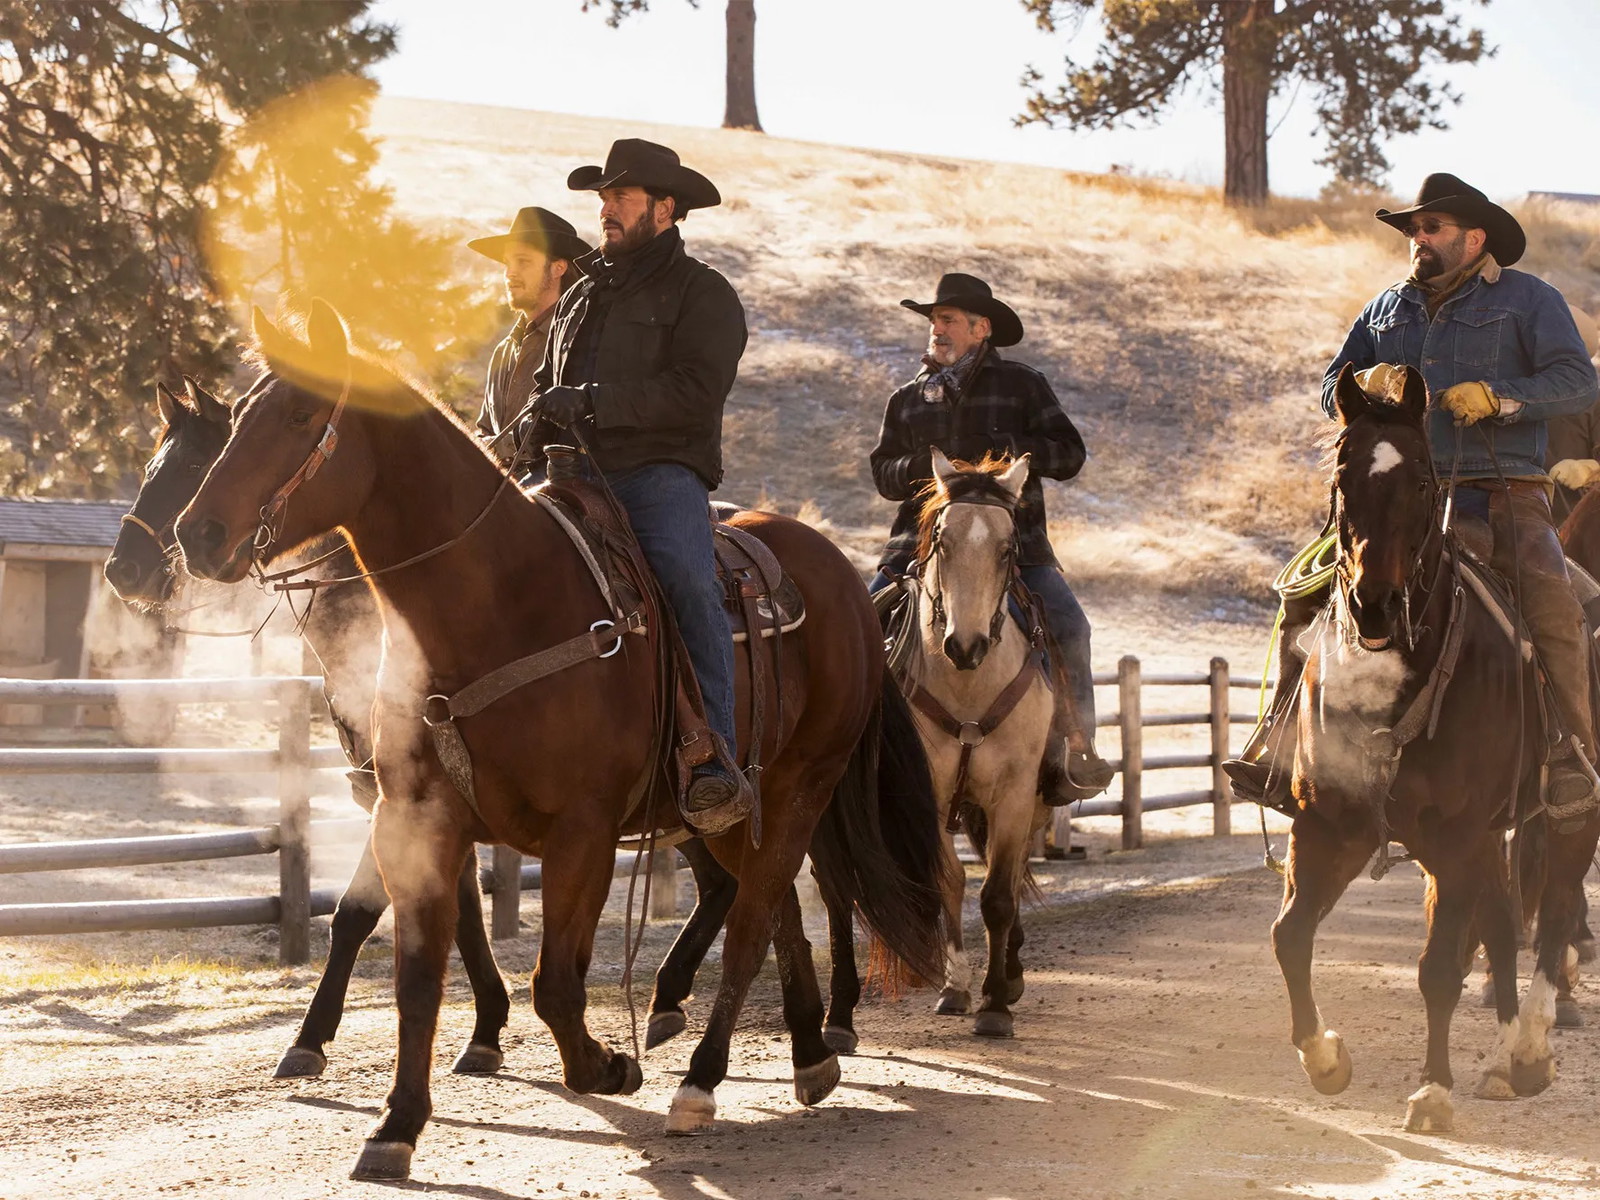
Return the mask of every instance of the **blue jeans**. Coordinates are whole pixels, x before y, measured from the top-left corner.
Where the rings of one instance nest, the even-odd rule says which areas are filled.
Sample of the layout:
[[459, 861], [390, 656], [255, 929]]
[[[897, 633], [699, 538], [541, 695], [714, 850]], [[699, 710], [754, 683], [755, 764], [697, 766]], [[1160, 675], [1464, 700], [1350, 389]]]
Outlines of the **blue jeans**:
[[[1024, 584], [1037, 596], [1050, 632], [1060, 647], [1064, 658], [1074, 705], [1085, 737], [1092, 741], [1095, 735], [1096, 712], [1091, 660], [1091, 629], [1088, 619], [1060, 570], [1052, 565], [1021, 566], [1020, 571]], [[891, 583], [890, 575], [880, 569], [868, 585], [869, 593], [876, 593]]]
[[708, 726], [723, 738], [731, 755], [738, 757], [734, 711], [734, 655], [732, 634], [716, 575], [711, 526], [708, 514], [709, 489], [691, 469], [676, 463], [654, 463], [605, 479], [625, 510], [644, 555], [659, 580], [680, 631], [703, 698]]

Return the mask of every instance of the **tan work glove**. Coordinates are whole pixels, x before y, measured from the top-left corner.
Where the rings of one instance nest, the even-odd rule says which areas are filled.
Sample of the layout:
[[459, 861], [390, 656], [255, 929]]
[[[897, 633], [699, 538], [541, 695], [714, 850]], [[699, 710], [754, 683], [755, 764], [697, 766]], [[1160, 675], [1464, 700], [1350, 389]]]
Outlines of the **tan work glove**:
[[1563, 459], [1554, 464], [1549, 471], [1550, 478], [1561, 486], [1575, 491], [1583, 489], [1600, 480], [1600, 462], [1593, 459]]
[[1390, 393], [1390, 384], [1397, 384], [1403, 368], [1400, 364], [1380, 363], [1355, 373], [1355, 381], [1369, 397], [1376, 399], [1385, 399]]
[[1480, 380], [1456, 384], [1443, 391], [1438, 398], [1439, 407], [1455, 416], [1458, 424], [1471, 425], [1484, 418], [1497, 415], [1500, 411], [1500, 403], [1488, 386]]

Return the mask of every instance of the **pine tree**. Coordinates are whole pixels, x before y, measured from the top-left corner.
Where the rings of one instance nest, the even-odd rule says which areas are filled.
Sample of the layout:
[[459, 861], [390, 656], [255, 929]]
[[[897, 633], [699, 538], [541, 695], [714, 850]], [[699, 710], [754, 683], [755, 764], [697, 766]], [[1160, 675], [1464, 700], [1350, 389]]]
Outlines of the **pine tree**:
[[1343, 184], [1378, 186], [1390, 168], [1381, 148], [1387, 137], [1446, 126], [1441, 111], [1460, 98], [1448, 85], [1432, 82], [1427, 71], [1436, 64], [1473, 63], [1489, 53], [1480, 30], [1463, 27], [1454, 0], [1020, 0], [1044, 30], [1077, 29], [1097, 11], [1104, 37], [1091, 63], [1065, 62], [1065, 82], [1047, 92], [1042, 74], [1030, 66], [1022, 79], [1030, 94], [1017, 123], [1104, 129], [1126, 121], [1152, 120], [1187, 88], [1214, 88], [1220, 66], [1225, 128], [1224, 196], [1231, 204], [1258, 205], [1268, 198], [1268, 101], [1287, 84], [1309, 88], [1328, 149], [1321, 160]]

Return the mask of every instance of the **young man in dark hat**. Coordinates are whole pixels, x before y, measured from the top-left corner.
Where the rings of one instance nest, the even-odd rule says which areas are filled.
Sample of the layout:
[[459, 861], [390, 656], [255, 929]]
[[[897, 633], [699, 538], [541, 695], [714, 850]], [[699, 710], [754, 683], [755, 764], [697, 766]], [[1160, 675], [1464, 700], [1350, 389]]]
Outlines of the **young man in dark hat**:
[[535, 385], [534, 422], [519, 440], [537, 457], [537, 447], [562, 440], [561, 428], [578, 429], [598, 469], [622, 505], [672, 608], [703, 697], [716, 754], [694, 769], [685, 798], [686, 819], [700, 834], [715, 834], [745, 818], [754, 803], [751, 787], [735, 764], [733, 643], [715, 572], [707, 498], [722, 480], [721, 435], [723, 411], [747, 338], [743, 308], [734, 289], [718, 271], [686, 254], [677, 225], [691, 210], [720, 204], [718, 189], [666, 147], [638, 139], [615, 141], [604, 166], [582, 166], [569, 175], [568, 188], [599, 193], [602, 245], [578, 264], [587, 274], [562, 297]]
[[[1545, 463], [1547, 421], [1590, 408], [1600, 394], [1600, 385], [1568, 307], [1557, 290], [1530, 274], [1509, 269], [1525, 252], [1526, 237], [1513, 215], [1452, 174], [1428, 175], [1412, 207], [1374, 214], [1409, 240], [1411, 273], [1367, 304], [1324, 374], [1322, 408], [1332, 418], [1337, 377], [1348, 363], [1369, 395], [1384, 396], [1395, 372], [1403, 365], [1421, 371], [1430, 395], [1428, 433], [1437, 472], [1458, 481], [1453, 501], [1455, 526], [1470, 537], [1475, 525], [1497, 571], [1520, 575], [1522, 612], [1555, 696], [1563, 731], [1577, 736], [1591, 765], [1597, 750], [1590, 708], [1590, 673], [1583, 614], [1570, 582], [1551, 514]], [[1253, 735], [1242, 758], [1224, 764], [1240, 797], [1282, 806], [1288, 800], [1294, 737], [1271, 737], [1297, 687], [1302, 665], [1295, 642], [1327, 596], [1286, 603], [1278, 650], [1279, 689], [1267, 721]], [[1590, 775], [1570, 751], [1551, 762], [1550, 803], [1562, 809], [1594, 802]]]
[[[901, 502], [871, 590], [876, 592], [912, 567], [916, 553], [920, 492], [932, 479], [931, 448], [936, 446], [949, 457], [976, 462], [986, 454], [1031, 455], [1031, 468], [1015, 516], [1018, 539], [1018, 563], [1024, 583], [1040, 601], [1052, 635], [1062, 651], [1071, 695], [1057, 694], [1057, 719], [1041, 784], [1046, 803], [1059, 806], [1106, 788], [1114, 771], [1094, 750], [1095, 706], [1090, 655], [1090, 624], [1061, 572], [1049, 540], [1041, 478], [1070, 479], [1078, 474], [1086, 458], [1084, 443], [1041, 373], [998, 352], [1023, 340], [1023, 325], [1015, 312], [992, 294], [989, 284], [969, 274], [949, 273], [940, 278], [933, 301], [902, 300], [901, 305], [929, 319], [929, 343], [921, 372], [889, 397], [878, 442], [870, 460], [876, 486], [883, 497]], [[1067, 750], [1067, 739], [1075, 732], [1077, 749]]]
[[541, 362], [558, 299], [580, 274], [572, 263], [593, 250], [566, 220], [543, 208], [527, 207], [519, 210], [508, 233], [468, 241], [471, 249], [503, 265], [507, 304], [518, 314], [511, 329], [492, 354], [486, 380], [484, 398], [475, 428], [503, 465], [509, 462], [515, 449], [513, 424], [532, 389], [534, 374]]

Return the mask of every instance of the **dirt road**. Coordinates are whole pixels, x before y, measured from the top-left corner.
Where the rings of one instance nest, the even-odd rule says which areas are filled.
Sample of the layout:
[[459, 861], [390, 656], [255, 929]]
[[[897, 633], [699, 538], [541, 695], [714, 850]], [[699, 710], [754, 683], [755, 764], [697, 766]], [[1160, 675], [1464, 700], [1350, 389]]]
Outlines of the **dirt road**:
[[[1287, 1009], [1266, 939], [1279, 884], [1261, 869], [1035, 911], [1029, 920], [1028, 981], [1013, 1042], [974, 1040], [964, 1019], [934, 1017], [928, 991], [865, 1009], [861, 1054], [845, 1062], [843, 1086], [814, 1111], [795, 1104], [772, 970], [763, 972], [737, 1040], [716, 1134], [697, 1140], [667, 1139], [660, 1121], [693, 1044], [682, 1038], [647, 1057], [645, 1089], [625, 1100], [565, 1094], [549, 1038], [524, 1002], [514, 1012], [505, 1073], [489, 1080], [436, 1074], [435, 1116], [416, 1155], [414, 1189], [470, 1198], [587, 1197], [1034, 1197], [1439, 1196], [1559, 1198], [1600, 1195], [1600, 1141], [1593, 1102], [1600, 1069], [1600, 1012], [1586, 1002], [1591, 1028], [1556, 1035], [1561, 1077], [1544, 1097], [1505, 1105], [1469, 1095], [1493, 1028], [1488, 1012], [1465, 1003], [1456, 1022], [1457, 1132], [1448, 1137], [1404, 1134], [1400, 1121], [1420, 1060], [1422, 1011], [1413, 976], [1421, 929], [1419, 880], [1408, 867], [1381, 884], [1360, 881], [1327, 924], [1318, 960], [1319, 1002], [1355, 1054], [1355, 1083], [1339, 1098], [1313, 1094], [1287, 1042]], [[361, 1197], [393, 1193], [344, 1178], [387, 1085], [394, 1026], [383, 949], [364, 959], [328, 1073], [319, 1081], [277, 1084], [268, 1075], [291, 1036], [312, 972], [170, 964], [98, 978], [76, 971], [1, 995], [0, 1197]], [[447, 1061], [469, 1028], [468, 995], [456, 974], [443, 1021], [439, 1056]], [[599, 971], [593, 1026], [608, 1037], [627, 1037], [612, 972]], [[503, 955], [508, 975], [527, 971], [532, 937]], [[1070, 889], [1074, 866], [1052, 866], [1049, 891]], [[645, 955], [653, 962], [671, 929], [655, 928]], [[1226, 852], [1237, 872], [1249, 853], [1239, 839]]]

